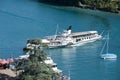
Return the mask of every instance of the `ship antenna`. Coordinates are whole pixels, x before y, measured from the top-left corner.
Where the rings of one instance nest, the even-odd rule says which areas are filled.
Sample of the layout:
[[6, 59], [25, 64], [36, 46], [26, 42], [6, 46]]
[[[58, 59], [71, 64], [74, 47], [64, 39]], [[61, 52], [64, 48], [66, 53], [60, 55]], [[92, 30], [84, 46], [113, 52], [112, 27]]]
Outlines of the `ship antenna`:
[[56, 30], [55, 35], [57, 35], [57, 30], [58, 32], [59, 25], [57, 23], [57, 27]]
[[56, 29], [55, 33], [54, 40], [56, 39], [57, 32], [58, 30], [58, 26], [59, 28], [58, 23]]

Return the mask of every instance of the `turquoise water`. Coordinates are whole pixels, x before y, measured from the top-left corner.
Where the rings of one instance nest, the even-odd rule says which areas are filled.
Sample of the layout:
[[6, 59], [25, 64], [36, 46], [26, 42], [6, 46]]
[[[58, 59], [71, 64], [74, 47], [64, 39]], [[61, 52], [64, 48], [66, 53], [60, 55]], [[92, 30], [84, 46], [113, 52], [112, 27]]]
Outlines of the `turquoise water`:
[[97, 30], [100, 34], [103, 30], [107, 31], [108, 29], [110, 32], [110, 47], [109, 52], [115, 53], [118, 57], [118, 59], [116, 60], [109, 61], [100, 59], [99, 54], [104, 42], [104, 40], [97, 41], [93, 43], [87, 44], [83, 46], [70, 48], [63, 48], [46, 50], [45, 52], [47, 52], [54, 60], [58, 65], [58, 68], [62, 69], [64, 74], [68, 75], [68, 73], [70, 70], [71, 80], [120, 80], [120, 30], [119, 32], [120, 26], [120, 15], [118, 14], [114, 14], [97, 11], [85, 10], [72, 7], [67, 8], [63, 7], [58, 7], [39, 3], [35, 0], [0, 0], [0, 57], [3, 58], [8, 58], [12, 53], [13, 57], [17, 57], [19, 55], [23, 54], [22, 48], [26, 46], [26, 41], [27, 39], [36, 38], [44, 38], [44, 36], [52, 35], [55, 34], [56, 26], [58, 23], [59, 27], [59, 32], [60, 32], [64, 29], [65, 29], [70, 25], [74, 26], [73, 27], [73, 32], [82, 31], [93, 30]]

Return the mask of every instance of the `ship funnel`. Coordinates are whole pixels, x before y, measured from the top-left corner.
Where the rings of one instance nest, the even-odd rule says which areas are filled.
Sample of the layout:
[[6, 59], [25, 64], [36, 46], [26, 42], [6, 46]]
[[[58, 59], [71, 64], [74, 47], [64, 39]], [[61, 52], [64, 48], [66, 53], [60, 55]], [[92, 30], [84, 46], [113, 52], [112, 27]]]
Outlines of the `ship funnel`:
[[67, 30], [68, 34], [71, 34], [72, 25], [71, 27], [71, 24]]

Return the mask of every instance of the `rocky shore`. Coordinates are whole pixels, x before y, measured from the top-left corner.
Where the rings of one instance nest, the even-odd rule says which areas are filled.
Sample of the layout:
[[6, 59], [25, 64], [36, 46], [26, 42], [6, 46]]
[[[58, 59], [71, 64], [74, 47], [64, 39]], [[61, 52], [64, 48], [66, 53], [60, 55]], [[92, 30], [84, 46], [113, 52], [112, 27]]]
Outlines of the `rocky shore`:
[[0, 80], [15, 80], [16, 74], [10, 69], [4, 69], [0, 70]]

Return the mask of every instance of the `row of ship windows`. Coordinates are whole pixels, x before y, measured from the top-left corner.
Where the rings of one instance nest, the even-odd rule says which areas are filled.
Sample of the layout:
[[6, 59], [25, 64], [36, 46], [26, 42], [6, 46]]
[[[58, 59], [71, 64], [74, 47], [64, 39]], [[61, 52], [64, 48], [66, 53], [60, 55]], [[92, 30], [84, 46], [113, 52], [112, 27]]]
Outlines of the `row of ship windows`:
[[73, 38], [81, 37], [92, 36], [93, 36], [97, 33], [91, 33], [93, 34], [88, 34], [76, 36], [73, 36]]
[[76, 42], [83, 40], [90, 39], [95, 37], [97, 36], [89, 36], [91, 37], [79, 38], [81, 39], [76, 39]]

